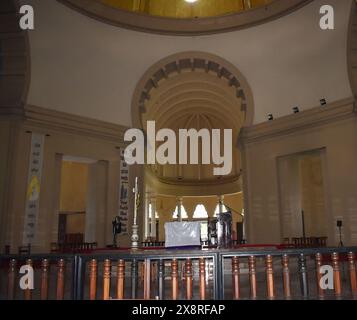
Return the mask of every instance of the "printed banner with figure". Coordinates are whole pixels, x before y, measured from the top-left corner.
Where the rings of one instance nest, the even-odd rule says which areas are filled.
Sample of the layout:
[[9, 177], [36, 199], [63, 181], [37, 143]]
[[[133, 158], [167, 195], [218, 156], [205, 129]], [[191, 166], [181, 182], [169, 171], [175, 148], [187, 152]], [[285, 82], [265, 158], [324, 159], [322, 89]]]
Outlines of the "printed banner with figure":
[[36, 229], [38, 220], [41, 185], [41, 181], [43, 161], [44, 139], [44, 135], [42, 134], [33, 133], [31, 139], [31, 149], [29, 166], [28, 179], [26, 199], [25, 216], [24, 224], [23, 245], [32, 244], [35, 238], [36, 234]]
[[121, 158], [120, 163], [120, 174], [119, 207], [119, 216], [121, 220], [121, 233], [123, 234], [127, 234], [128, 232], [128, 221], [129, 199], [129, 168], [124, 158], [124, 149], [121, 149], [120, 158]]

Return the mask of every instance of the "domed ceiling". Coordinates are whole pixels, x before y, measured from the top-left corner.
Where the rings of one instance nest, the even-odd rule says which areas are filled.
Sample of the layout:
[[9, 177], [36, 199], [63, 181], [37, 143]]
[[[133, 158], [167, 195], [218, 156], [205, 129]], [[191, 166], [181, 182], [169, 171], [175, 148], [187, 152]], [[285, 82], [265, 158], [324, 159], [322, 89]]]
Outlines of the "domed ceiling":
[[150, 15], [174, 18], [195, 18], [212, 17], [236, 13], [267, 5], [275, 0], [187, 0], [125, 0], [99, 0], [103, 3], [110, 6], [121, 9]]
[[229, 31], [250, 26], [283, 16], [299, 8], [313, 0], [56, 0], [89, 16], [111, 24], [126, 28], [155, 33], [180, 35], [207, 34]]

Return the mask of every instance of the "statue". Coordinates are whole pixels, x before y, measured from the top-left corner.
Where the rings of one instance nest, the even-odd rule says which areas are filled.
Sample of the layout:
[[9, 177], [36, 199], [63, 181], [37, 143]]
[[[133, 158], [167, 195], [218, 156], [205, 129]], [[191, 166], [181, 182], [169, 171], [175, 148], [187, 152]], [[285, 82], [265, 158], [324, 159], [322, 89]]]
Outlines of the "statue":
[[117, 247], [117, 235], [121, 233], [121, 221], [119, 216], [116, 216], [114, 220], [112, 221], [113, 239], [113, 246], [116, 247]]

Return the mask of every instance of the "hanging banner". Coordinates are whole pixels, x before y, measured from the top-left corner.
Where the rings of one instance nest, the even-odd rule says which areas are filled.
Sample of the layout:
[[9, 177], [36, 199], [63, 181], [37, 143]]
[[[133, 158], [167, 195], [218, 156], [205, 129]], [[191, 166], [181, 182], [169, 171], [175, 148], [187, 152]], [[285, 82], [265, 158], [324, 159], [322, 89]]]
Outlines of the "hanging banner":
[[39, 134], [33, 133], [31, 139], [31, 149], [29, 163], [28, 181], [27, 188], [26, 199], [25, 216], [24, 225], [23, 244], [25, 245], [33, 243], [36, 235], [36, 229], [38, 220], [41, 185], [41, 181], [43, 162], [44, 138], [44, 134]]
[[121, 219], [121, 233], [123, 234], [127, 234], [128, 232], [128, 221], [129, 199], [129, 167], [125, 161], [124, 156], [124, 149], [121, 149], [120, 158], [121, 158], [120, 163], [120, 186], [119, 193], [120, 191], [119, 198], [119, 216]]

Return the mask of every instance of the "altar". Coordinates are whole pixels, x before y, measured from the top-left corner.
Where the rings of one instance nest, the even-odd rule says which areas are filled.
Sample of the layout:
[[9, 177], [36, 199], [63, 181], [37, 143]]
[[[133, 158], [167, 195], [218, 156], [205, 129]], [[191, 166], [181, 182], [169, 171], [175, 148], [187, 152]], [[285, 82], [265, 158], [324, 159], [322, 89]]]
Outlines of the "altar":
[[201, 222], [166, 222], [165, 225], [165, 248], [182, 247], [201, 247], [201, 237], [200, 239], [201, 231]]

